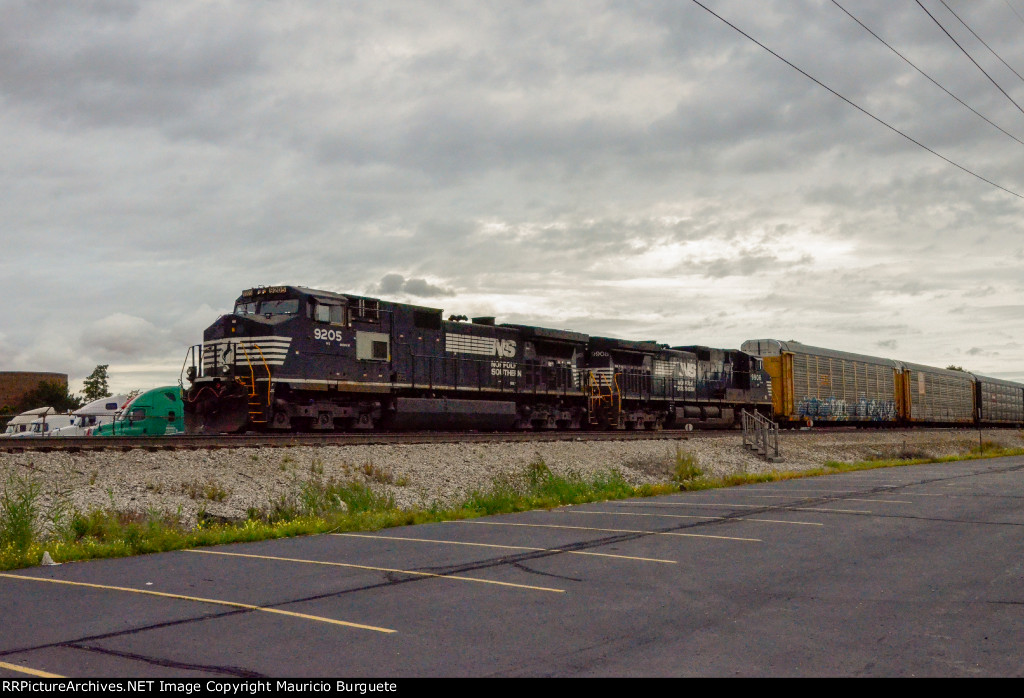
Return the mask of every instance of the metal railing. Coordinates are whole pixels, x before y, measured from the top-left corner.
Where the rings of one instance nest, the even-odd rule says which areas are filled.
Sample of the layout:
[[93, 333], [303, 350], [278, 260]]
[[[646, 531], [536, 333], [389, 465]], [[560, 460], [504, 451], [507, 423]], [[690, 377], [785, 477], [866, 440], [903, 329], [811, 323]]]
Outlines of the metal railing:
[[772, 462], [782, 460], [779, 448], [779, 429], [777, 424], [758, 412], [749, 412], [744, 409], [741, 414], [743, 430], [743, 447], [755, 451], [767, 460]]

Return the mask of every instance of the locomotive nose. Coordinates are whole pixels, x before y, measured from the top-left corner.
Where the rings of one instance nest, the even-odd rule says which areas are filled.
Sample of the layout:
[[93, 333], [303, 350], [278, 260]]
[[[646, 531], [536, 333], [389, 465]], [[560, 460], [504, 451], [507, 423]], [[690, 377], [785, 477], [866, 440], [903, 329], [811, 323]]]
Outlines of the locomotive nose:
[[271, 334], [268, 321], [260, 316], [241, 316], [234, 314], [228, 314], [220, 316], [207, 330], [204, 337], [207, 341], [237, 337], [256, 336]]

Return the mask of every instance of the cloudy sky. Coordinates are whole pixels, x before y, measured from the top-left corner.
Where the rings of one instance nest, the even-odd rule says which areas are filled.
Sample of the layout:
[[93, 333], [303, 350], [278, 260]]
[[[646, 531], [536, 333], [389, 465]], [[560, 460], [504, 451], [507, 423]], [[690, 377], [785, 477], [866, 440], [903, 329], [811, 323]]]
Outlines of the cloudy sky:
[[246, 287], [286, 283], [407, 301], [460, 313], [628, 338], [737, 347], [744, 339], [769, 337], [1024, 380], [1024, 236], [1020, 235], [1024, 198], [1024, 0], [839, 0], [842, 6], [905, 57], [909, 64], [830, 0], [706, 0], [705, 6], [876, 118], [850, 105], [694, 3], [681, 0], [373, 2], [165, 0], [0, 0], [0, 286], [6, 311], [0, 326], [0, 370], [66, 371], [74, 391], [96, 364], [110, 364], [111, 387], [117, 391], [177, 382], [185, 351]]

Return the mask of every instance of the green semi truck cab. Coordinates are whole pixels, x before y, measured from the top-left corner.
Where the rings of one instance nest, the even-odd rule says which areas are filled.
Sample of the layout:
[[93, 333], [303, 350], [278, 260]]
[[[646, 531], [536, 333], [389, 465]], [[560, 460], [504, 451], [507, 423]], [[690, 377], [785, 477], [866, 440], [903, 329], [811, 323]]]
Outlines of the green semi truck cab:
[[100, 426], [93, 432], [93, 436], [158, 436], [184, 433], [183, 408], [180, 386], [174, 385], [157, 388], [144, 392], [126, 404], [112, 423]]

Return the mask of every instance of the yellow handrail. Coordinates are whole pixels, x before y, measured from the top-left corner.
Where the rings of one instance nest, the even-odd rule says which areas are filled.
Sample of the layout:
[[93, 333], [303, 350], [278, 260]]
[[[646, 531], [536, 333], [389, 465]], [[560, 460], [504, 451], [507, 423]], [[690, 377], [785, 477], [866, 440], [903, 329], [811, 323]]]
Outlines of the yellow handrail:
[[[267, 405], [270, 406], [271, 402], [272, 373], [266, 361], [261, 348], [259, 345], [254, 343], [253, 346], [259, 352], [261, 360], [267, 372], [268, 376]], [[255, 384], [255, 380], [253, 376], [253, 380]]]
[[[249, 354], [245, 347], [240, 343], [236, 343], [236, 349], [239, 348], [242, 350], [250, 369], [251, 382], [249, 386], [250, 392], [249, 397], [253, 397], [256, 396], [255, 387], [255, 383], [254, 368], [250, 359]], [[244, 386], [245, 385], [243, 381], [239, 380], [238, 382]]]
[[591, 422], [595, 423], [597, 418], [595, 412], [598, 407], [605, 406], [611, 410], [617, 415], [621, 408], [621, 388], [619, 384], [619, 374], [613, 372], [606, 384], [603, 374], [596, 374], [592, 371], [588, 371], [586, 383], [584, 385], [584, 392], [588, 398], [588, 404]]
[[[268, 406], [272, 403], [270, 397], [271, 393], [272, 373], [266, 361], [261, 348], [258, 344], [253, 343], [252, 348], [259, 352], [260, 358], [267, 372], [268, 376], [267, 404]], [[238, 342], [237, 346], [242, 349], [250, 369], [251, 383], [250, 389], [251, 391], [249, 397], [256, 397], [257, 395], [255, 384], [255, 377], [254, 368], [250, 359], [249, 354], [244, 345]]]

